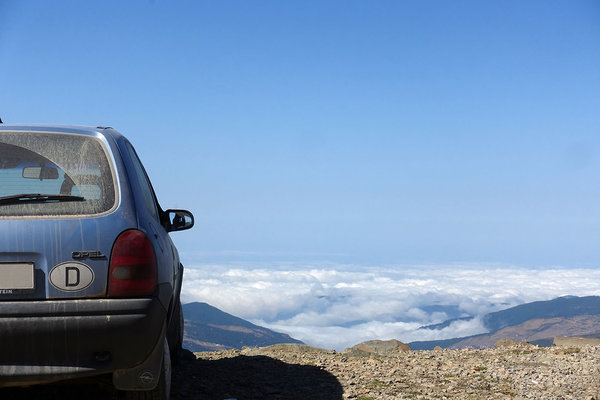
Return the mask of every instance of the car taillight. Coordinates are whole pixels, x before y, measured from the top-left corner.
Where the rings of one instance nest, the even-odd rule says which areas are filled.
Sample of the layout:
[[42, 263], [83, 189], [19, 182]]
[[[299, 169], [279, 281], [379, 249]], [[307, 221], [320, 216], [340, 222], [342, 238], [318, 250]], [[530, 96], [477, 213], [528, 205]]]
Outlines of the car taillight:
[[113, 297], [128, 297], [144, 295], [148, 295], [154, 292], [157, 282], [157, 266], [155, 254], [153, 246], [149, 239], [143, 232], [136, 230], [127, 230], [120, 234], [113, 246], [110, 261], [108, 287], [108, 296]]

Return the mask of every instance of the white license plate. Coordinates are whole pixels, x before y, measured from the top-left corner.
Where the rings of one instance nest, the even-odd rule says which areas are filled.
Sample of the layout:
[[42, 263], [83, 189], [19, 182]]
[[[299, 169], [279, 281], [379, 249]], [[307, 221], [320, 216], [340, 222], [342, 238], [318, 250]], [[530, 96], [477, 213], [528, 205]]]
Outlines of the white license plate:
[[34, 263], [0, 263], [0, 290], [19, 290], [34, 289]]

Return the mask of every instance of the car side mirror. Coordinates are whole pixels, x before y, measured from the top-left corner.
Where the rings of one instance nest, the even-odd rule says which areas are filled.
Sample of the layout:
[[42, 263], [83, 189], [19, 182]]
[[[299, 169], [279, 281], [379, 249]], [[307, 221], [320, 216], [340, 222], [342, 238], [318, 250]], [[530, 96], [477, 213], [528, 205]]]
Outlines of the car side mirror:
[[184, 210], [178, 210], [171, 209], [164, 211], [168, 217], [169, 225], [167, 230], [170, 232], [175, 231], [179, 231], [189, 229], [193, 227], [194, 223], [194, 219], [193, 215], [190, 211]]

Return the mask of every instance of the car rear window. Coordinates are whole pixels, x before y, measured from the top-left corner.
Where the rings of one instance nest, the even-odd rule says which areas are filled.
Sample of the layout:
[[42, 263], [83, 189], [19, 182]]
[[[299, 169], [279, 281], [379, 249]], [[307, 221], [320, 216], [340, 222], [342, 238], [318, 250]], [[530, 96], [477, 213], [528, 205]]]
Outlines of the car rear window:
[[71, 134], [36, 132], [0, 132], [0, 217], [41, 216], [63, 216], [96, 215], [111, 211], [116, 205], [116, 194], [115, 179], [104, 144], [97, 137]]

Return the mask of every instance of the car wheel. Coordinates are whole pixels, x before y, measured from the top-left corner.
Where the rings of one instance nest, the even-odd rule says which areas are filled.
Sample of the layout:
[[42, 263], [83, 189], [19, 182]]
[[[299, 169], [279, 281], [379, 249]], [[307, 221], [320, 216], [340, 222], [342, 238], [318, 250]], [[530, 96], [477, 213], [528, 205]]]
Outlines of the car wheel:
[[126, 400], [170, 400], [171, 382], [171, 360], [168, 342], [165, 337], [164, 344], [164, 350], [163, 361], [161, 369], [159, 381], [157, 385], [153, 390], [145, 391], [126, 391], [124, 396]]
[[178, 365], [179, 363], [183, 343], [184, 327], [184, 320], [182, 308], [181, 304], [178, 300], [178, 302], [174, 309], [168, 335], [171, 359], [173, 365]]

